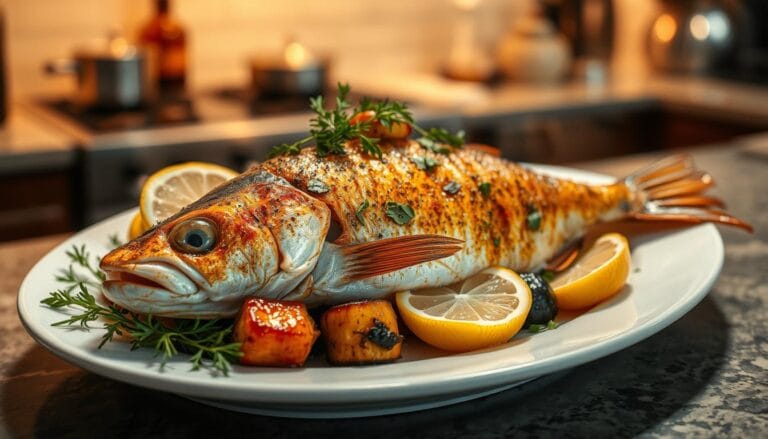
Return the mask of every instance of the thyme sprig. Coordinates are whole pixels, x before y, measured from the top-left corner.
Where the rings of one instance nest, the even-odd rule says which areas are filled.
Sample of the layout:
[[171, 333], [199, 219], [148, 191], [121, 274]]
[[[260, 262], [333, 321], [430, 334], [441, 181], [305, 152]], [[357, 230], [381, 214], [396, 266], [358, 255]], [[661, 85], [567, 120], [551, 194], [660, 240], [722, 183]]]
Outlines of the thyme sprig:
[[[96, 266], [91, 264], [91, 254], [86, 250], [85, 245], [78, 246], [74, 245], [65, 252], [70, 261], [69, 265], [65, 268], [60, 269], [58, 275], [54, 276], [56, 281], [67, 284], [66, 291], [69, 292], [76, 288], [78, 284], [83, 284], [95, 287], [98, 287], [106, 278], [103, 272], [97, 268], [98, 258], [94, 258]], [[76, 267], [86, 270], [90, 276], [82, 274]]]
[[[380, 159], [383, 153], [380, 146], [381, 139], [369, 136], [372, 125], [376, 122], [389, 129], [396, 123], [408, 123], [422, 136], [418, 141], [426, 148], [436, 152], [447, 153], [451, 150], [439, 145], [447, 145], [458, 149], [464, 144], [464, 131], [453, 134], [442, 128], [424, 129], [416, 124], [410, 111], [404, 103], [390, 100], [376, 101], [365, 98], [356, 106], [352, 106], [347, 99], [350, 91], [349, 84], [337, 83], [338, 90], [334, 108], [326, 109], [326, 102], [322, 95], [310, 99], [310, 108], [316, 115], [310, 119], [309, 135], [295, 142], [282, 144], [272, 148], [269, 154], [270, 158], [283, 155], [298, 155], [302, 148], [312, 142], [316, 143], [316, 154], [320, 157], [331, 155], [343, 155], [348, 142], [357, 140], [363, 152]], [[374, 116], [370, 119], [354, 118], [355, 114], [372, 111]]]
[[[90, 264], [90, 255], [83, 245], [74, 247], [66, 253], [71, 262], [68, 268], [63, 270], [56, 280], [65, 284], [65, 288], [50, 293], [41, 303], [57, 310], [68, 309], [71, 313], [68, 318], [51, 324], [55, 326], [72, 326], [88, 329], [94, 328], [91, 323], [102, 319], [104, 332], [98, 347], [102, 348], [107, 342], [113, 341], [115, 336], [127, 336], [130, 340], [132, 350], [144, 347], [153, 348], [161, 357], [161, 368], [170, 359], [181, 352], [191, 355], [192, 370], [205, 368], [224, 375], [228, 374], [231, 363], [235, 362], [243, 354], [240, 350], [241, 344], [231, 341], [233, 321], [226, 320], [174, 319], [171, 325], [151, 315], [140, 315], [112, 304], [105, 306], [98, 303], [94, 295], [89, 291], [88, 287], [99, 287], [105, 278], [105, 274]], [[86, 270], [91, 276], [82, 275], [76, 270], [78, 266]]]

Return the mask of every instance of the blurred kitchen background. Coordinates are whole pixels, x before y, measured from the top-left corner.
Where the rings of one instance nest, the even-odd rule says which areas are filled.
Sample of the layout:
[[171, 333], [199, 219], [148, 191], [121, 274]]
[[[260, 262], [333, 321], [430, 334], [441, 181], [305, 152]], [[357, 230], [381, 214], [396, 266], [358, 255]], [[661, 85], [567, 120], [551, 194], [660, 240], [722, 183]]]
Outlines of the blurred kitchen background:
[[767, 153], [768, 133], [768, 2], [761, 0], [393, 0], [382, 2], [346, 0], [288, 0], [280, 2], [252, 0], [0, 0], [0, 194], [0, 241], [76, 230], [136, 204], [141, 178], [165, 165], [192, 160], [212, 161], [241, 170], [250, 161], [264, 159], [271, 146], [300, 137], [307, 131], [307, 98], [320, 92], [332, 97], [336, 81], [349, 82], [355, 95], [405, 100], [424, 125], [466, 130], [468, 140], [500, 147], [504, 156], [516, 160], [561, 164], [647, 151], [720, 144], [727, 148], [742, 145]]

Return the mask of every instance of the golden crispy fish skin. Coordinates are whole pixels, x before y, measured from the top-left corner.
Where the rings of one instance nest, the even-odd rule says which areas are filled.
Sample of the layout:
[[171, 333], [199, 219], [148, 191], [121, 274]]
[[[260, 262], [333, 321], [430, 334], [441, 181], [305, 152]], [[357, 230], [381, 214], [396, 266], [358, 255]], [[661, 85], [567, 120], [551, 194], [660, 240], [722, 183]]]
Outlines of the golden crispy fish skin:
[[[260, 164], [259, 168], [283, 178], [299, 189], [311, 194], [329, 206], [334, 218], [341, 228], [341, 234], [334, 242], [339, 245], [358, 244], [391, 237], [421, 234], [445, 235], [474, 242], [473, 251], [491, 254], [490, 265], [501, 264], [521, 270], [542, 262], [541, 258], [534, 258], [536, 247], [543, 236], [555, 250], [574, 237], [565, 235], [558, 224], [570, 215], [580, 215], [587, 224], [594, 223], [600, 216], [612, 211], [630, 197], [626, 185], [588, 186], [539, 174], [520, 165], [475, 150], [460, 149], [449, 155], [438, 154], [424, 149], [416, 141], [405, 141], [386, 149], [382, 161], [353, 150], [342, 156], [318, 157], [312, 150], [306, 149], [298, 156], [282, 156]], [[413, 220], [404, 225], [398, 225], [386, 215], [386, 205], [390, 201], [410, 206], [415, 214]], [[533, 231], [527, 224], [528, 217], [534, 210], [538, 211], [541, 219], [538, 229]], [[431, 170], [423, 170], [414, 162], [426, 157], [437, 163]], [[313, 192], [310, 183], [319, 181], [330, 189], [326, 192]], [[489, 191], [487, 196], [480, 191], [482, 183], [487, 183]], [[446, 185], [459, 184], [459, 189], [453, 194]], [[367, 200], [369, 206], [358, 215], [357, 211]]]
[[417, 142], [403, 140], [384, 143], [382, 160], [360, 153], [353, 141], [347, 146], [347, 154], [319, 157], [312, 147], [295, 156], [278, 157], [257, 165], [213, 191], [133, 241], [105, 255], [100, 266], [108, 274], [103, 294], [120, 305], [138, 312], [173, 317], [215, 318], [235, 315], [244, 299], [251, 296], [304, 301], [309, 305], [342, 303], [355, 300], [383, 298], [398, 290], [447, 285], [459, 281], [491, 265], [503, 265], [518, 271], [536, 269], [565, 245], [583, 234], [593, 223], [627, 217], [649, 220], [724, 223], [748, 229], [748, 225], [718, 210], [710, 210], [713, 198], [698, 195], [711, 184], [711, 177], [695, 170], [689, 158], [681, 155], [653, 165], [625, 179], [606, 185], [587, 185], [543, 175], [528, 168], [467, 147], [443, 156], [423, 148]]

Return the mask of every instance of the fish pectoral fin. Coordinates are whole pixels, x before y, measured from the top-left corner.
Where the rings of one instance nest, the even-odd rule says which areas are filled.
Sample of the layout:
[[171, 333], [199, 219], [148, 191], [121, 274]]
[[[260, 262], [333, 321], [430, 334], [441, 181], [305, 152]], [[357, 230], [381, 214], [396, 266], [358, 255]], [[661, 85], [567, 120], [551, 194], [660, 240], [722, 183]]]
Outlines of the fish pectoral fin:
[[344, 270], [344, 277], [350, 281], [364, 279], [389, 273], [422, 263], [444, 258], [450, 256], [464, 248], [464, 241], [447, 236], [424, 234], [389, 238], [366, 243], [346, 246], [341, 249], [345, 259]]

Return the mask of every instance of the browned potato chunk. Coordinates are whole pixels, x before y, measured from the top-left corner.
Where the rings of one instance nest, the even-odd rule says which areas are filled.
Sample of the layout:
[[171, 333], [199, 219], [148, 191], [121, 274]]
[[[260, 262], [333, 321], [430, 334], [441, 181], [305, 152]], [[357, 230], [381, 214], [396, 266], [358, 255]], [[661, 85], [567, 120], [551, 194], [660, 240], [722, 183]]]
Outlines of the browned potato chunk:
[[328, 361], [333, 364], [355, 364], [378, 363], [392, 361], [400, 358], [401, 352], [402, 336], [399, 335], [396, 315], [390, 303], [385, 300], [376, 300], [347, 303], [330, 308], [323, 315], [321, 321], [321, 329], [325, 338]]
[[300, 302], [269, 300], [265, 299], [251, 298], [245, 302], [235, 326], [234, 335], [235, 340], [242, 343], [241, 349], [244, 354], [241, 358], [240, 362], [245, 365], [264, 366], [301, 366], [306, 360], [319, 333], [304, 304]]

